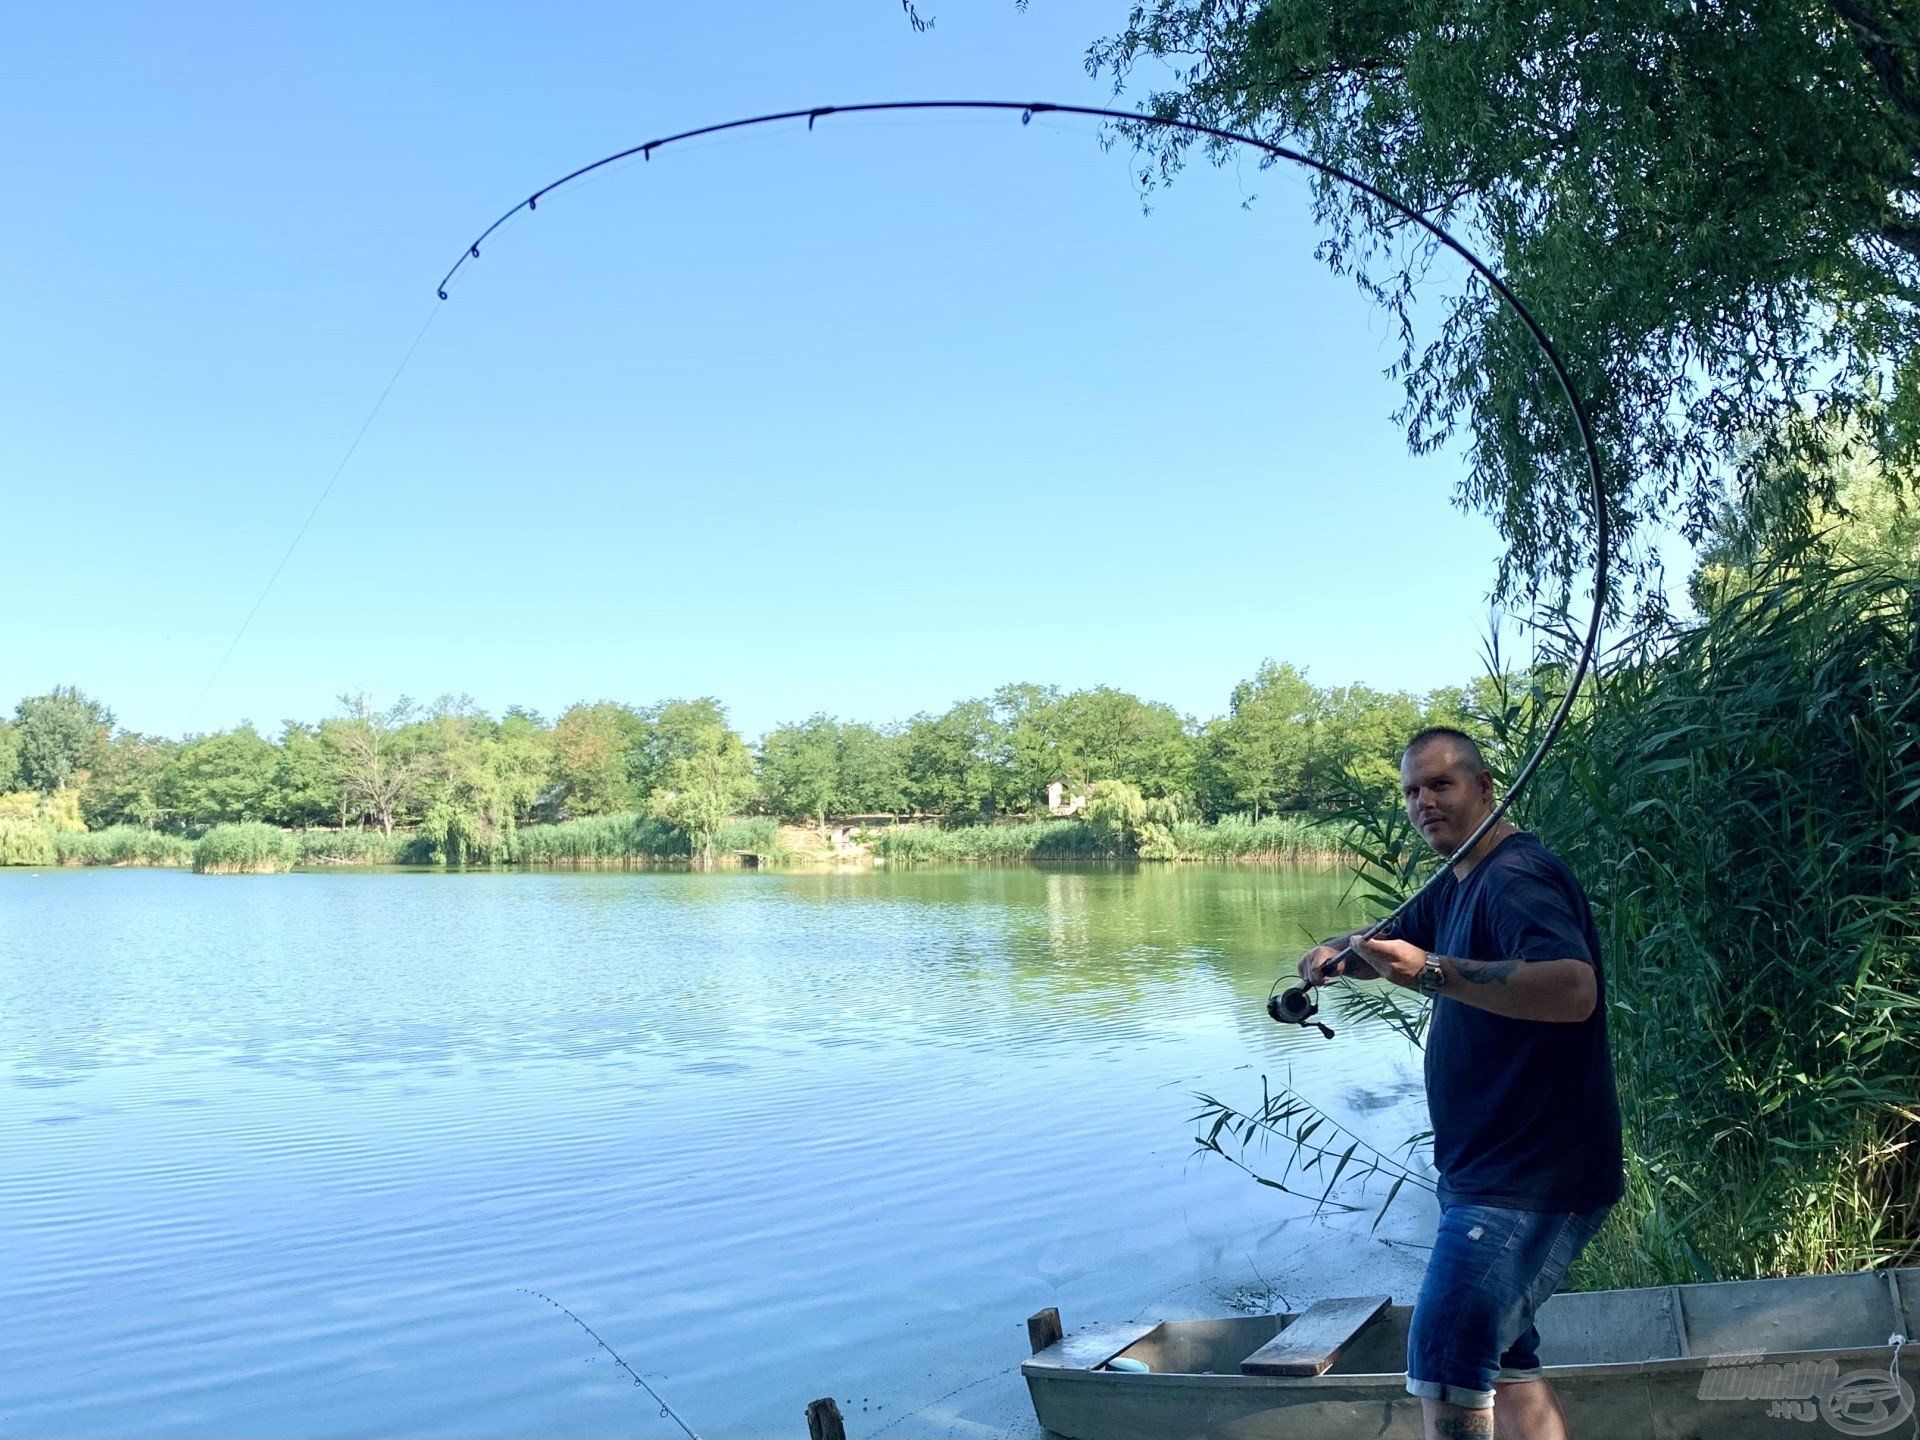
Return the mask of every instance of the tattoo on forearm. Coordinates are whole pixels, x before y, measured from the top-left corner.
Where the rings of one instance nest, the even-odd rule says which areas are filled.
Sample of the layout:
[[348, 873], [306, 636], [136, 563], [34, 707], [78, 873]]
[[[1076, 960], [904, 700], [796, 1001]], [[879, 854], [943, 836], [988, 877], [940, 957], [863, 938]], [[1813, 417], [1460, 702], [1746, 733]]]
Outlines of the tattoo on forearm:
[[1434, 1419], [1434, 1433], [1445, 1440], [1483, 1440], [1494, 1435], [1494, 1408], [1470, 1409], [1447, 1406]]
[[1514, 959], [1483, 961], [1455, 960], [1455, 968], [1464, 982], [1477, 985], [1504, 984], [1522, 962]]

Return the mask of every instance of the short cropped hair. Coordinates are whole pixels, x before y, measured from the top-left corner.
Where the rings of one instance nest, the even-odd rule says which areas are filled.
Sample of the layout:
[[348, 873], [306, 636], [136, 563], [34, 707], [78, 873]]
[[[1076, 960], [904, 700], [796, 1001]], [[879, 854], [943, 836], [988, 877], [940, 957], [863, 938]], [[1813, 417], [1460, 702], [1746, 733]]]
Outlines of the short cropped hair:
[[1490, 773], [1490, 769], [1476, 741], [1464, 731], [1451, 727], [1437, 726], [1424, 729], [1414, 735], [1404, 748], [1402, 758], [1428, 743], [1441, 740], [1450, 742], [1471, 767], [1475, 774]]

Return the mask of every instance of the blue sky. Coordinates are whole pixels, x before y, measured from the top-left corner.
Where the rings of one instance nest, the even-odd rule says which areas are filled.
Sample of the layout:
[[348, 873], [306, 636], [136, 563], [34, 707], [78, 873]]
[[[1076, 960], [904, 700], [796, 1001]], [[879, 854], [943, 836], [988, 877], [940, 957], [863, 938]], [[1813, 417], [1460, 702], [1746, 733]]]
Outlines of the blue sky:
[[[79, 683], [135, 728], [166, 734], [325, 715], [343, 689], [422, 697], [464, 690], [487, 708], [714, 693], [749, 733], [814, 712], [892, 720], [1015, 680], [1118, 685], [1208, 716], [1265, 655], [1303, 663], [1318, 682], [1425, 688], [1474, 674], [1498, 548], [1489, 522], [1451, 507], [1458, 456], [1409, 457], [1393, 422], [1392, 335], [1356, 290], [1317, 265], [1303, 176], [1197, 167], [1143, 215], [1123, 151], [1103, 152], [1091, 123], [1003, 117], [841, 119], [695, 144], [602, 173], [499, 234], [442, 307], [433, 286], [470, 237], [520, 197], [579, 164], [661, 133], [763, 110], [870, 99], [980, 97], [1109, 103], [1080, 56], [1124, 17], [1123, 3], [923, 4], [937, 26], [916, 35], [891, 0], [830, 6], [32, 7], [13, 16], [0, 75], [6, 346], [0, 356], [0, 487], [11, 526], [0, 582], [0, 706], [56, 683]], [[408, 345], [438, 305], [420, 348], [205, 700], [194, 708], [228, 643]]]

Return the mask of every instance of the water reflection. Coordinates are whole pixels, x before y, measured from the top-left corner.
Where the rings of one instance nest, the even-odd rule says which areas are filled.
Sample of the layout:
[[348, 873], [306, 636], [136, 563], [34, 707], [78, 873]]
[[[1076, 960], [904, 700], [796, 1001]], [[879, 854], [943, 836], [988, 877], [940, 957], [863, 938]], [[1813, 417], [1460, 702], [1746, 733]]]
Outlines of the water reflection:
[[10, 1326], [0, 1333], [0, 1434], [676, 1434], [517, 1286], [540, 1289], [577, 1309], [709, 1434], [788, 1433], [813, 1395], [867, 1396], [866, 1434], [975, 1375], [1011, 1376], [1023, 1316], [1042, 1303], [1121, 1320], [1151, 1303], [1196, 1303], [1297, 1257], [1297, 1206], [1191, 1157], [1191, 1089], [1229, 1091], [1285, 1069], [1395, 1101], [1411, 1080], [1382, 1037], [1279, 1032], [1259, 1010], [1271, 981], [1310, 936], [1342, 928], [1342, 879], [1326, 873], [1160, 867], [1133, 870], [942, 870], [857, 875], [325, 874], [224, 879], [142, 872], [0, 872], [0, 1251], [9, 1257]]

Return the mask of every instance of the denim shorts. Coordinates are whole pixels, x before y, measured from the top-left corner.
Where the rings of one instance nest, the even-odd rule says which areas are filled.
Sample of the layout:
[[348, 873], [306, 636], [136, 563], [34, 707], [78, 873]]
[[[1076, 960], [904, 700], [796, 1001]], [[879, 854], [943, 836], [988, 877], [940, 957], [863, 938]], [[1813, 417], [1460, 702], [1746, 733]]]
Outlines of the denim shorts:
[[1537, 1212], [1458, 1203], [1443, 1208], [1434, 1248], [1414, 1310], [1409, 1334], [1407, 1390], [1415, 1395], [1475, 1409], [1494, 1404], [1494, 1384], [1539, 1379], [1541, 1372], [1534, 1315], [1559, 1284], [1572, 1262], [1599, 1228], [1612, 1206], [1585, 1213]]

